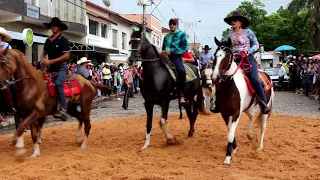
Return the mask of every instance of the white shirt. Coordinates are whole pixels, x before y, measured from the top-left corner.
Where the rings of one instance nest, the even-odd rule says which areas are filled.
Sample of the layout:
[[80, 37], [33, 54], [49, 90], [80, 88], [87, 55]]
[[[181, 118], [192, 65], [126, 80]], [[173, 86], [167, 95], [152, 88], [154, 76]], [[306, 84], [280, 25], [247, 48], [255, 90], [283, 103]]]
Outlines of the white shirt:
[[282, 66], [281, 66], [278, 71], [278, 76], [280, 76], [280, 77], [285, 75], [286, 73], [285, 68]]

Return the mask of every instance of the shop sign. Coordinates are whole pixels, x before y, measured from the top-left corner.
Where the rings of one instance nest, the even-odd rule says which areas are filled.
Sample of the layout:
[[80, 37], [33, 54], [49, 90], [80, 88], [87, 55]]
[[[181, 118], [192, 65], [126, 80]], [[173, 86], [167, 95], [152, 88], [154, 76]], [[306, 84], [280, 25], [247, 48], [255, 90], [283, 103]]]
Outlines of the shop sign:
[[26, 16], [29, 17], [36, 19], [40, 19], [40, 8], [29, 4], [26, 4], [26, 9], [27, 7], [26, 12]]
[[33, 32], [30, 28], [27, 28], [23, 30], [22, 35], [22, 39], [24, 43], [25, 44], [29, 46], [30, 46], [32, 45], [34, 41], [34, 37]]

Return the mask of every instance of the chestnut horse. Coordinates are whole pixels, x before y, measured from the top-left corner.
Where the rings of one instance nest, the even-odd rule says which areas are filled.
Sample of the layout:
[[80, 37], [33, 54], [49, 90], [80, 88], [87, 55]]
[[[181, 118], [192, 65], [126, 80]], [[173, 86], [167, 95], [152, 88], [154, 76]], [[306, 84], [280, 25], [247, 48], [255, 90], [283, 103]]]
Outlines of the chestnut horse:
[[[30, 126], [32, 139], [34, 144], [34, 152], [31, 157], [36, 157], [40, 156], [41, 131], [46, 116], [54, 114], [57, 110], [58, 104], [58, 98], [50, 97], [47, 85], [45, 82], [44, 73], [35, 69], [28, 61], [25, 55], [19, 51], [6, 49], [0, 53], [0, 80], [15, 78], [18, 92], [17, 98], [19, 99], [18, 104], [20, 109], [25, 116], [25, 118], [19, 125], [16, 131], [15, 136], [14, 143], [17, 149], [16, 151], [16, 155], [20, 155], [25, 154], [23, 133], [26, 127]], [[90, 115], [92, 102], [95, 94], [95, 86], [89, 81], [80, 75], [76, 75], [74, 79], [77, 79], [85, 91], [80, 94], [72, 97], [67, 97], [68, 110], [68, 114], [78, 119], [79, 123], [77, 134], [77, 140], [81, 145], [80, 149], [86, 149], [87, 145], [87, 141], [91, 127], [89, 116]], [[81, 133], [81, 128], [84, 122], [85, 137], [82, 140]], [[76, 111], [79, 104], [81, 108], [81, 112]]]
[[[241, 116], [242, 112], [245, 112], [249, 117], [248, 137], [252, 140], [252, 131], [254, 112], [254, 106], [257, 104], [258, 100], [255, 94], [250, 93], [250, 92], [245, 79], [245, 75], [242, 69], [236, 64], [231, 47], [231, 40], [220, 42], [215, 37], [215, 41], [218, 47], [214, 54], [215, 58], [213, 64], [213, 71], [208, 71], [204, 74], [208, 75], [207, 79], [211, 77], [217, 89], [216, 94], [216, 104], [219, 108], [222, 116], [224, 120], [228, 127], [228, 139], [227, 150], [224, 165], [231, 165], [231, 158], [232, 152], [236, 153], [237, 147], [235, 136], [235, 132]], [[258, 117], [261, 127], [261, 135], [258, 150], [263, 149], [263, 141], [266, 128], [267, 119], [269, 118], [271, 112], [270, 110], [269, 114], [264, 114], [260, 113]], [[266, 95], [268, 102], [267, 106], [271, 109], [273, 100], [273, 89], [271, 85], [269, 89], [266, 93]], [[271, 82], [270, 77], [265, 74], [268, 79], [268, 82]], [[210, 80], [205, 82], [210, 85]]]

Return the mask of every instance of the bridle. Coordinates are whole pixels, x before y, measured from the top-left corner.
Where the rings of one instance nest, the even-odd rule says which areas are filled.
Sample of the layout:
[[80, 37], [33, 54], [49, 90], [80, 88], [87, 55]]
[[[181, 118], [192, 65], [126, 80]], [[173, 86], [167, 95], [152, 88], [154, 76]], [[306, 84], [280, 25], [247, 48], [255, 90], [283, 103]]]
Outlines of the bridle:
[[[7, 77], [11, 71], [11, 67], [10, 58], [11, 56], [8, 52], [6, 55], [0, 58], [0, 64], [5, 64], [6, 68], [6, 72], [5, 76]], [[6, 84], [10, 86], [11, 85], [21, 81], [25, 79], [31, 78], [29, 76], [25, 76], [25, 77], [14, 80], [9, 80], [5, 78], [5, 80], [4, 80]], [[6, 46], [6, 48], [4, 50], [8, 48]]]
[[139, 44], [137, 48], [138, 49], [133, 49], [130, 51], [138, 51], [136, 52], [137, 60], [137, 61], [148, 62], [152, 62], [161, 60], [159, 59], [161, 58], [146, 59], [142, 58], [141, 55], [141, 46], [142, 42], [141, 38], [131, 38], [131, 41], [130, 42], [134, 41], [138, 41], [139, 43]]
[[[232, 79], [235, 74], [237, 71], [239, 67], [237, 68], [233, 74], [229, 75], [224, 75], [225, 72], [229, 70], [234, 59], [234, 57], [232, 53], [231, 52], [231, 54], [228, 60], [228, 64], [225, 69], [224, 68], [220, 74], [219, 72], [219, 74], [214, 82], [215, 84], [219, 84], [222, 81], [224, 81]], [[228, 47], [224, 46], [218, 46], [217, 52], [219, 50], [225, 51], [226, 49], [231, 51], [232, 52], [232, 49]], [[213, 69], [215, 68], [214, 66]]]

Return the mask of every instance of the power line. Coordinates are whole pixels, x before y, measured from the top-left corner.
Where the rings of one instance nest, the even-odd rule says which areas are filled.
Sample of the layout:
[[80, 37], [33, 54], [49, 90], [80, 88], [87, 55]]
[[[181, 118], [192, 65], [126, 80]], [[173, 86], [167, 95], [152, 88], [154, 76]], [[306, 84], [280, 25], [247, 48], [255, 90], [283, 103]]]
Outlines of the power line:
[[162, 14], [158, 8], [156, 8], [159, 13], [164, 20], [164, 21], [168, 23], [168, 22], [164, 16]]

